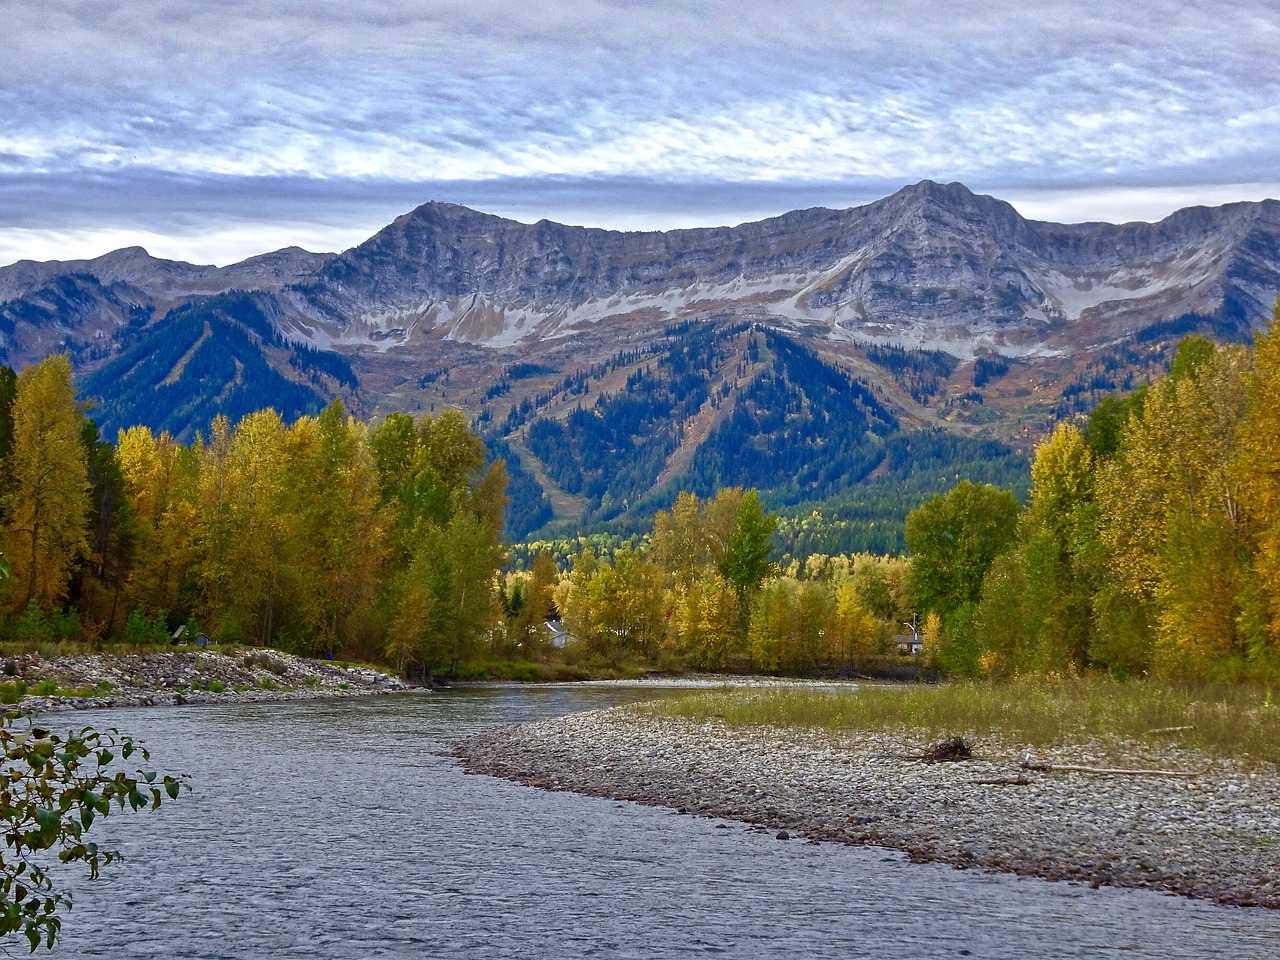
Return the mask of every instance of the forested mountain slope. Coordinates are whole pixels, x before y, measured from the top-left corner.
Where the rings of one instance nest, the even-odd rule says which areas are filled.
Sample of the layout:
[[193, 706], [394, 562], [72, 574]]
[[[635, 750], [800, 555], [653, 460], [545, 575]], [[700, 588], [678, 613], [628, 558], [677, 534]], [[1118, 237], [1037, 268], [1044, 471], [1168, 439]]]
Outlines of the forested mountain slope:
[[803, 210], [735, 227], [636, 233], [514, 222], [447, 203], [426, 203], [342, 254], [311, 254], [293, 247], [220, 268], [160, 260], [132, 247], [91, 260], [0, 267], [0, 360], [18, 368], [52, 353], [67, 352], [106, 436], [136, 421], [189, 438], [219, 411], [233, 417], [268, 404], [290, 417], [318, 409], [336, 393], [361, 418], [462, 408], [512, 464], [513, 530], [527, 530], [553, 519], [574, 523], [639, 518], [681, 486], [708, 492], [726, 483], [758, 486], [776, 504], [816, 501], [868, 482], [904, 476], [892, 453], [940, 431], [955, 442], [931, 469], [982, 460], [1025, 453], [1051, 422], [1164, 371], [1173, 344], [1188, 331], [1223, 340], [1246, 340], [1264, 323], [1280, 289], [1280, 203], [1272, 201], [1183, 210], [1158, 223], [1060, 225], [1026, 220], [1004, 201], [927, 180], [860, 208]]

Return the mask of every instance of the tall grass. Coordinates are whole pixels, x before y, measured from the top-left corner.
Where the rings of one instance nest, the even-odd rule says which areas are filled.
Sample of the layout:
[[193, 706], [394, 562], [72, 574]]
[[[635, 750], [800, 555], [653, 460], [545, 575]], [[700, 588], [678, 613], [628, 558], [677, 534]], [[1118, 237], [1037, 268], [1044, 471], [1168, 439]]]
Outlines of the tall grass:
[[0, 641], [0, 660], [13, 659], [34, 653], [44, 659], [53, 659], [57, 657], [72, 657], [103, 653], [117, 656], [154, 654], [158, 652], [177, 652], [187, 648], [178, 648], [167, 642], [155, 644], [138, 644], [121, 641], [109, 643], [63, 639], [36, 642], [15, 640]]
[[863, 731], [910, 730], [929, 736], [997, 737], [1010, 744], [1043, 747], [1092, 741], [1137, 743], [1151, 747], [1172, 744], [1197, 748], [1212, 756], [1229, 757], [1264, 763], [1280, 763], [1280, 702], [1273, 705], [1270, 691], [1247, 687], [1195, 688], [1091, 678], [1065, 681], [1013, 681], [1000, 684], [955, 682], [940, 686], [864, 687], [846, 689], [776, 688], [763, 690], [703, 692], [644, 705], [652, 713], [699, 720], [716, 719], [734, 727], [764, 726], [819, 729], [835, 734]]

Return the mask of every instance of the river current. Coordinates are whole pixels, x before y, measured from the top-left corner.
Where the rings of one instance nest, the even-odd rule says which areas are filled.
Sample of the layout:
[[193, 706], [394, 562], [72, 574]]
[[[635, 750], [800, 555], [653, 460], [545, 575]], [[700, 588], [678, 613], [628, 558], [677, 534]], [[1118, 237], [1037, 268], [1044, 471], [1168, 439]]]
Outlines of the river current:
[[190, 773], [194, 793], [153, 813], [114, 815], [94, 828], [99, 842], [126, 854], [92, 883], [77, 872], [66, 880], [75, 897], [54, 956], [132, 958], [596, 957], [891, 958], [981, 957], [1272, 958], [1280, 955], [1280, 914], [1218, 907], [1139, 891], [1089, 888], [908, 863], [899, 853], [777, 839], [741, 826], [628, 803], [542, 791], [464, 772], [445, 753], [454, 741], [486, 725], [547, 717], [661, 694], [623, 687], [478, 688], [336, 701], [119, 711], [53, 717], [54, 726], [113, 726], [146, 742], [158, 770]]

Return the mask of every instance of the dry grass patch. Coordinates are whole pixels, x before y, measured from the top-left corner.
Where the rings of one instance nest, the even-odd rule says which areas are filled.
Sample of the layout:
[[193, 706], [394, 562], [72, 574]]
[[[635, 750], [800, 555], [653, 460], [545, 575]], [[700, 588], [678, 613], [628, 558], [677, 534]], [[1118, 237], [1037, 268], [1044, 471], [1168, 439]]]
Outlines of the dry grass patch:
[[732, 727], [765, 726], [818, 729], [837, 735], [859, 731], [913, 730], [930, 737], [962, 735], [979, 739], [993, 736], [1012, 744], [1042, 747], [1097, 742], [1137, 744], [1154, 749], [1175, 745], [1197, 749], [1211, 756], [1280, 765], [1280, 704], [1273, 704], [1270, 691], [1250, 687], [1188, 688], [1144, 682], [1119, 682], [1093, 678], [1055, 682], [1022, 680], [1003, 683], [949, 683], [941, 686], [820, 688], [787, 688], [709, 691], [647, 704], [642, 708], [655, 714], [702, 720], [716, 719]]

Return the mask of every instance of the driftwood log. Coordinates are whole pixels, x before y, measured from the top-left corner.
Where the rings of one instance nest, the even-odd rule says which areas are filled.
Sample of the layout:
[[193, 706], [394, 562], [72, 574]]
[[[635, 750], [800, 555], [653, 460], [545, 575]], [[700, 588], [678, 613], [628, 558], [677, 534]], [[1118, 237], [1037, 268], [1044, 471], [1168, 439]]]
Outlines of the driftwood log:
[[1134, 769], [1095, 767], [1079, 765], [1057, 764], [1027, 759], [1019, 764], [1025, 770], [1041, 772], [1081, 772], [1102, 775], [1174, 777], [1198, 777], [1208, 772], [1209, 767], [1196, 771], [1179, 771], [1156, 769]]

